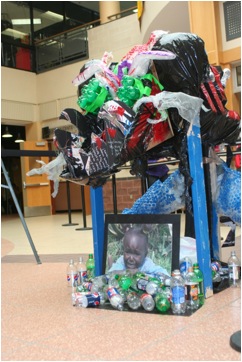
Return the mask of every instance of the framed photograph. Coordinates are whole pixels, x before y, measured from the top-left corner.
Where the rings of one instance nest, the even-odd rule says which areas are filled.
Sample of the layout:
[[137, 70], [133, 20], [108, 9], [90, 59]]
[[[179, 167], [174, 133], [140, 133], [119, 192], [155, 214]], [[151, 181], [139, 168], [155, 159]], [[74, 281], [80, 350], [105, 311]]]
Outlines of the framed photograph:
[[172, 270], [179, 269], [180, 233], [180, 214], [159, 215], [147, 214], [142, 215], [134, 214], [106, 214], [105, 219], [104, 252], [103, 263], [103, 274], [112, 271], [119, 271], [128, 269], [134, 271], [141, 271], [147, 274], [161, 274], [171, 275]]

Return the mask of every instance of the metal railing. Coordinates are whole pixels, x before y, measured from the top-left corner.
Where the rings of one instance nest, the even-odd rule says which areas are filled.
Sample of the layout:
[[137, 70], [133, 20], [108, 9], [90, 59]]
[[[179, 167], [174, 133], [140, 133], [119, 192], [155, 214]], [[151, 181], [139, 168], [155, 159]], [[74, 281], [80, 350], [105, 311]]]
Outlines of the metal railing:
[[39, 41], [36, 45], [36, 73], [40, 73], [60, 66], [74, 62], [80, 59], [84, 59], [88, 58], [88, 50], [87, 31], [87, 27], [82, 27], [70, 31], [64, 32], [55, 36]]
[[[74, 28], [41, 40], [33, 43], [32, 45], [28, 44], [22, 44], [20, 41], [10, 37], [2, 37], [1, 42], [1, 65], [6, 67], [19, 69], [39, 73], [43, 72], [75, 62], [81, 59], [85, 59], [89, 58], [87, 33], [88, 29], [101, 25], [101, 20], [98, 19]], [[132, 7], [130, 8], [119, 12], [108, 17], [109, 20], [114, 21], [132, 14], [137, 7]]]

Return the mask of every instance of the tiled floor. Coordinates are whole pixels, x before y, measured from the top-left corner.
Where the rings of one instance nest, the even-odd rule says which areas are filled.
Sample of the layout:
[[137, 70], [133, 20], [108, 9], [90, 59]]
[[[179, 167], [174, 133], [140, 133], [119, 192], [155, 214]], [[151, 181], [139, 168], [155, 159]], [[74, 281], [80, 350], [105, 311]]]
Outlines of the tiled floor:
[[[79, 231], [74, 229], [82, 227], [82, 213], [72, 213], [72, 222], [78, 226], [61, 226], [68, 223], [68, 214], [58, 214], [46, 217], [35, 217], [26, 219], [29, 231], [42, 263], [37, 264], [23, 227], [18, 216], [2, 216], [2, 336], [1, 361], [151, 361], [241, 361], [241, 354], [230, 347], [230, 336], [241, 328], [241, 289], [229, 288], [205, 300], [205, 305], [190, 317], [130, 312], [121, 312], [114, 310], [76, 308], [72, 307], [69, 289], [66, 285], [65, 274], [68, 261], [71, 255], [77, 260], [79, 256], [93, 251], [92, 238], [92, 230]], [[240, 228], [237, 228], [235, 249], [240, 256]], [[226, 261], [232, 247], [222, 249], [223, 257]], [[221, 236], [226, 236], [228, 229], [221, 227]], [[91, 227], [91, 217], [87, 216], [87, 226]]]

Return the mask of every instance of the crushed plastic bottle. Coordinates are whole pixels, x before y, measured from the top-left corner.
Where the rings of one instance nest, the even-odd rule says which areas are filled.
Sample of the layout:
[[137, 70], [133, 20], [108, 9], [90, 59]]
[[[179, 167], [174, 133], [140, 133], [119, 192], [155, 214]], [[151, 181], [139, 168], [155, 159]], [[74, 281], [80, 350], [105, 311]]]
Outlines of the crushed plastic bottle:
[[121, 311], [124, 309], [124, 300], [122, 296], [120, 294], [116, 288], [115, 288], [112, 287], [107, 289], [107, 294], [109, 301], [113, 308], [118, 310]]

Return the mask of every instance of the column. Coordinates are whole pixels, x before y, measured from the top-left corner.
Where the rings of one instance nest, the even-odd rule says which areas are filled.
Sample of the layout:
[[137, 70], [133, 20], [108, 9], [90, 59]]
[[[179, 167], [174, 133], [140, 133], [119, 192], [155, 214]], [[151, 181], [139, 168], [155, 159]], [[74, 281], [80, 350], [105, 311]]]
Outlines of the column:
[[101, 24], [103, 24], [115, 19], [115, 17], [112, 19], [107, 18], [112, 15], [116, 14], [120, 12], [120, 2], [118, 1], [100, 1], [99, 4], [99, 8]]

